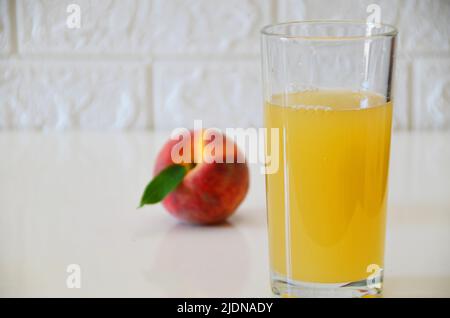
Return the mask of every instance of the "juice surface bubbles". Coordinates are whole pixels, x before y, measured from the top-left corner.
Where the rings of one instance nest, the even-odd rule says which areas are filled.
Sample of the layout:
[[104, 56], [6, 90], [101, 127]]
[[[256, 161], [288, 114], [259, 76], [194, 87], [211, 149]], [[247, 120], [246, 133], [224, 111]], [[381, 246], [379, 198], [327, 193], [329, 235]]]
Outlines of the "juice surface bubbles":
[[383, 96], [372, 93], [332, 90], [314, 90], [273, 96], [265, 105], [265, 128], [280, 128], [278, 139], [266, 139], [267, 149], [271, 149], [272, 142], [279, 151], [280, 165], [276, 173], [266, 175], [266, 182], [271, 268], [273, 274], [302, 282], [327, 283], [355, 282], [367, 278], [374, 266], [383, 267], [388, 169], [392, 112], [392, 104]]

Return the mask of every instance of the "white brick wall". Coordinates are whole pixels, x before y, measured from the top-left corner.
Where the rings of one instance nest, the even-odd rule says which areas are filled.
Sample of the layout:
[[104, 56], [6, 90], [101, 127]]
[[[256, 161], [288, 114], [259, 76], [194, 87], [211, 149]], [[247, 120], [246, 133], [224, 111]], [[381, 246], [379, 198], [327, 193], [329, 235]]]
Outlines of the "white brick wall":
[[122, 129], [143, 128], [149, 126], [151, 109], [147, 97], [145, 67], [136, 63], [118, 64], [112, 62], [104, 63], [60, 61], [50, 63], [19, 61], [14, 62], [10, 61], [0, 63], [0, 126], [4, 129], [13, 129], [17, 128], [50, 130], [55, 129]]
[[[259, 30], [263, 25], [277, 21], [304, 19], [365, 19], [367, 4], [378, 3], [382, 10], [382, 21], [397, 25], [400, 31], [395, 93], [395, 127], [399, 129], [450, 129], [450, 0], [179, 0], [0, 0], [0, 130], [11, 129], [92, 129], [96, 130], [125, 129], [165, 129], [177, 126], [192, 126], [194, 119], [203, 118], [206, 124], [221, 127], [259, 125], [261, 121], [261, 101], [259, 65]], [[67, 7], [71, 2], [81, 6], [81, 29], [66, 28]]]
[[259, 126], [262, 121], [262, 100], [259, 82], [260, 74], [258, 61], [224, 61], [202, 62], [183, 62], [179, 61], [165, 62], [155, 62], [154, 77], [159, 80], [154, 81], [154, 102], [158, 107], [154, 109], [155, 128], [170, 128], [174, 126], [188, 127], [192, 128], [195, 119], [202, 119], [204, 126], [218, 127], [222, 128], [229, 127], [236, 127]]
[[412, 118], [413, 126], [419, 128], [450, 128], [450, 59], [448, 58], [428, 58], [418, 59], [414, 62], [413, 69], [413, 87], [414, 97], [412, 105]]
[[9, 54], [11, 51], [11, 41], [12, 43], [11, 29], [10, 10], [11, 5], [6, 1], [2, 0], [0, 3], [0, 56]]

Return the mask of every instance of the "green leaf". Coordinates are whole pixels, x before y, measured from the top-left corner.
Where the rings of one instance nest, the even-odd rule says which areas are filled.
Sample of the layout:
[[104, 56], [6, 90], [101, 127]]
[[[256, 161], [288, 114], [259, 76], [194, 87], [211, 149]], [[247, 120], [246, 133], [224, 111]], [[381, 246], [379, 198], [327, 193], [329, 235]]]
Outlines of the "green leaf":
[[174, 164], [167, 167], [163, 170], [156, 176], [150, 182], [147, 186], [142, 196], [139, 208], [147, 204], [153, 204], [157, 203], [161, 201], [172, 191], [181, 183], [188, 170], [185, 166]]

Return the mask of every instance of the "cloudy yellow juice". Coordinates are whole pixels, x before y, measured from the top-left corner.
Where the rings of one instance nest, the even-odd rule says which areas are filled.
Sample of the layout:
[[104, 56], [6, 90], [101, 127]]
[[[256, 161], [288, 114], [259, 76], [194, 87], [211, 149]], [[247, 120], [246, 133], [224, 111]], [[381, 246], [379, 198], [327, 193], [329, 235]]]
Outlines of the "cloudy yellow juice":
[[265, 105], [265, 127], [270, 128], [280, 128], [279, 139], [267, 139], [267, 149], [271, 149], [271, 144], [275, 142], [280, 156], [280, 165], [277, 173], [266, 175], [266, 182], [271, 270], [274, 275], [302, 282], [327, 283], [353, 282], [368, 278], [368, 265], [374, 264], [383, 268], [388, 166], [390, 145], [392, 106], [383, 96], [366, 92], [336, 91], [323, 91], [318, 90], [273, 96]]

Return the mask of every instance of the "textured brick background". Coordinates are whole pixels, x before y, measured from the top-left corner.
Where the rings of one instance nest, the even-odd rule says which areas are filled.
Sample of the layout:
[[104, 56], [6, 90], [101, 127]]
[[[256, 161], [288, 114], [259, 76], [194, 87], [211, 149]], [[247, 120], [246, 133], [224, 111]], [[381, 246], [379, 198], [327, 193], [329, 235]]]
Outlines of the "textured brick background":
[[[207, 125], [221, 126], [258, 126], [261, 122], [261, 91], [259, 68], [259, 30], [263, 25], [279, 21], [306, 19], [365, 19], [367, 4], [378, 3], [382, 10], [382, 21], [397, 25], [400, 31], [395, 96], [395, 128], [400, 129], [450, 129], [450, 0], [326, 0], [110, 0], [0, 0], [0, 130], [19, 129], [54, 130], [76, 129], [99, 130], [167, 129], [177, 126], [192, 126], [194, 119], [203, 118]], [[81, 6], [81, 29], [66, 28], [67, 7], [71, 2]]]

